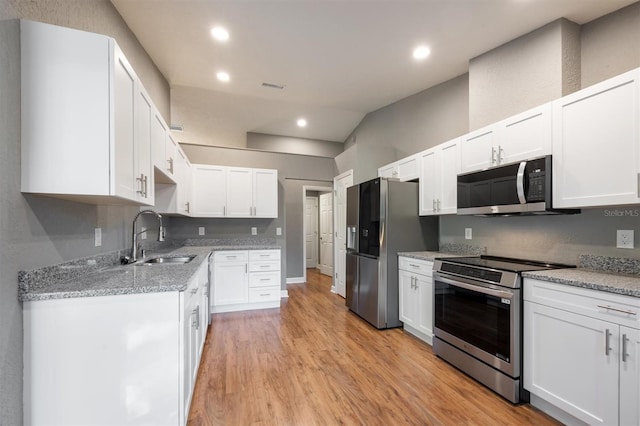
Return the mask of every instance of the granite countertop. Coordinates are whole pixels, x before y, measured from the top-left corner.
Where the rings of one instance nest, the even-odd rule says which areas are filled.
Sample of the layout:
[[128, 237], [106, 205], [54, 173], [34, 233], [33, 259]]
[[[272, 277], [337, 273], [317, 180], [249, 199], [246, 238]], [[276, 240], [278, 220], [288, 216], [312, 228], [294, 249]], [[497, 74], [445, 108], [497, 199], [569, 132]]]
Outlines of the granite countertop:
[[636, 297], [640, 297], [640, 275], [631, 275], [591, 269], [578, 268], [576, 269], [560, 269], [543, 271], [527, 272], [523, 273], [523, 277], [537, 279], [562, 284], [591, 289]]
[[282, 249], [272, 240], [255, 240], [247, 241], [214, 239], [187, 240], [182, 247], [167, 247], [149, 251], [144, 259], [160, 255], [172, 257], [195, 255], [193, 261], [183, 264], [166, 264], [144, 265], [136, 264], [122, 265], [118, 263], [121, 252], [116, 252], [72, 261], [31, 271], [20, 271], [18, 279], [19, 301], [34, 301], [55, 299], [115, 295], [160, 292], [185, 291], [188, 283], [203, 262], [207, 262], [209, 254], [213, 251], [230, 250], [253, 250]]
[[419, 251], [417, 252], [398, 252], [398, 256], [401, 256], [421, 260], [429, 261], [433, 262], [436, 258], [449, 257], [458, 257], [467, 256], [464, 254], [460, 254], [444, 252], [436, 251]]

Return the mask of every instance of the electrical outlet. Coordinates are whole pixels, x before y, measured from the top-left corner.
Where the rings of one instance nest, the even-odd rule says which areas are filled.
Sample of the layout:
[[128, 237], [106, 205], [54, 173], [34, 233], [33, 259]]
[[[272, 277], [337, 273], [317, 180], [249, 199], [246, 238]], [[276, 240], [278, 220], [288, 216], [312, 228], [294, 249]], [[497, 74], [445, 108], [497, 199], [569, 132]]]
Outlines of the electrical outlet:
[[257, 235], [257, 227], [251, 227], [251, 235]]
[[94, 239], [95, 247], [100, 247], [102, 244], [102, 232], [101, 228], [95, 228], [95, 230], [94, 235], [95, 235]]
[[141, 227], [141, 234], [140, 236], [142, 240], [148, 239], [147, 238], [147, 233], [145, 232], [147, 228], [143, 227]]
[[465, 228], [465, 239], [470, 240], [472, 239], [472, 228]]
[[282, 229], [281, 227], [277, 227], [276, 230], [276, 234], [277, 236], [281, 236], [282, 234]]
[[200, 236], [204, 236], [205, 234], [205, 227], [199, 227], [198, 230], [198, 235]]
[[634, 230], [617, 230], [617, 243], [616, 247], [619, 248], [634, 249]]

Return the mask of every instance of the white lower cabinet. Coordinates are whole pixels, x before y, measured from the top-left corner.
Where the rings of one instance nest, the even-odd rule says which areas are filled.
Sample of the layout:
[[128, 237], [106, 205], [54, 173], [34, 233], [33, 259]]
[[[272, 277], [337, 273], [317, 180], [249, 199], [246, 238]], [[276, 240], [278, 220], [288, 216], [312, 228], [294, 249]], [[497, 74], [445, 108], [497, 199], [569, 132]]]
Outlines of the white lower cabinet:
[[43, 300], [23, 303], [24, 337], [24, 424], [29, 425], [114, 424], [140, 425], [186, 425], [191, 398], [206, 333], [207, 323], [198, 320], [197, 316], [206, 300], [202, 292], [208, 282], [208, 261], [203, 263], [184, 291]]
[[212, 277], [212, 287], [211, 312], [215, 313], [280, 307], [281, 271], [280, 249], [275, 250], [231, 250], [214, 252], [211, 271]]
[[433, 334], [433, 289], [432, 274], [433, 262], [400, 256], [399, 261], [399, 309], [400, 319], [404, 325], [404, 330], [414, 335], [427, 343], [432, 344]]
[[637, 317], [640, 312], [640, 299], [530, 279], [524, 279], [524, 387], [534, 396], [586, 423], [596, 425], [638, 425], [640, 421], [639, 409], [640, 395], [640, 351], [640, 324]]

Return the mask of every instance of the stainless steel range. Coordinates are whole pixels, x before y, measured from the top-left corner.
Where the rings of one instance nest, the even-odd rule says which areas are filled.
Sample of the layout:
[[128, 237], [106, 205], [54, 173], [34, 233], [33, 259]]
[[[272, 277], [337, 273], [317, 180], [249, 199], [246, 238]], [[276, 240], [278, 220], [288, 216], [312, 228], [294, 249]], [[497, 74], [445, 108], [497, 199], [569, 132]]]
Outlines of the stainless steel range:
[[522, 367], [522, 272], [529, 271], [573, 267], [566, 265], [550, 264], [489, 256], [436, 259], [434, 263], [434, 333], [433, 350], [437, 355], [482, 383], [513, 403], [528, 401], [528, 393], [523, 389], [521, 377]]

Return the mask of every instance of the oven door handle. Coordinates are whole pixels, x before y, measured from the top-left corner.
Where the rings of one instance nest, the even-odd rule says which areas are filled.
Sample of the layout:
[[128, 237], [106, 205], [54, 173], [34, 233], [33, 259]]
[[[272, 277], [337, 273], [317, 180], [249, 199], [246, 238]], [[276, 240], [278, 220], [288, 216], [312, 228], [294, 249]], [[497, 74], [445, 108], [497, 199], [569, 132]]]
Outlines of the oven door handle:
[[504, 291], [490, 288], [478, 285], [470, 284], [447, 278], [436, 272], [434, 272], [434, 281], [438, 280], [446, 284], [489, 295], [502, 298], [506, 298], [510, 300], [514, 297], [514, 293], [508, 291]]

